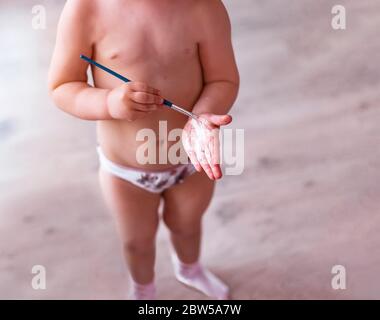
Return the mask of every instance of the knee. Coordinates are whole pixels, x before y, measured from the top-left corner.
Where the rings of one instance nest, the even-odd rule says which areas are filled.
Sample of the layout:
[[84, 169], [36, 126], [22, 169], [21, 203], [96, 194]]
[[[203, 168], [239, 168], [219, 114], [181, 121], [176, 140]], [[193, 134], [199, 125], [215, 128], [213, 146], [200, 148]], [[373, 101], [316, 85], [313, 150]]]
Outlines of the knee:
[[155, 244], [155, 240], [156, 239], [148, 237], [150, 238], [134, 237], [136, 238], [131, 238], [124, 241], [123, 244], [123, 249], [125, 253], [136, 255], [142, 255], [151, 254], [151, 253], [154, 249]]
[[184, 237], [191, 237], [197, 235], [201, 232], [201, 221], [192, 221], [185, 219], [183, 220], [171, 218], [171, 216], [167, 214], [164, 214], [163, 219], [165, 223], [165, 224], [173, 235]]

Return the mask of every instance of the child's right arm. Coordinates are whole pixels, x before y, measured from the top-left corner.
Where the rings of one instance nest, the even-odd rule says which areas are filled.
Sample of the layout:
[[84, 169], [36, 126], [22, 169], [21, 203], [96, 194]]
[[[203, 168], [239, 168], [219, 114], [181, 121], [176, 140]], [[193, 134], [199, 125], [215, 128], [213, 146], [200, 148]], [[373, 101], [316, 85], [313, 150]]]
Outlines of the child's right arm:
[[164, 102], [158, 90], [154, 89], [143, 83], [132, 83], [124, 84], [112, 90], [95, 88], [88, 85], [87, 71], [88, 65], [79, 58], [81, 54], [91, 57], [95, 39], [95, 16], [96, 4], [91, 0], [69, 0], [66, 4], [59, 22], [56, 44], [49, 73], [49, 89], [56, 105], [66, 112], [82, 119], [89, 120], [110, 120], [115, 119], [132, 121], [144, 117]]

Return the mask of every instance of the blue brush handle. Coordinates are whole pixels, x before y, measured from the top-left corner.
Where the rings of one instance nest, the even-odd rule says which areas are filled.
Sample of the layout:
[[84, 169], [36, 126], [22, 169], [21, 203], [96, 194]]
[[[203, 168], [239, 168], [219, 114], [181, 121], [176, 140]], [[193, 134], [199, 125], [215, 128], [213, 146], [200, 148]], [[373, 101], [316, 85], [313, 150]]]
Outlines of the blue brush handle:
[[[87, 57], [83, 55], [80, 55], [80, 58], [95, 66], [112, 75], [127, 83], [130, 82], [131, 82], [131, 80], [106, 67]], [[169, 107], [173, 107], [173, 103], [165, 99], [163, 103], [165, 105]]]

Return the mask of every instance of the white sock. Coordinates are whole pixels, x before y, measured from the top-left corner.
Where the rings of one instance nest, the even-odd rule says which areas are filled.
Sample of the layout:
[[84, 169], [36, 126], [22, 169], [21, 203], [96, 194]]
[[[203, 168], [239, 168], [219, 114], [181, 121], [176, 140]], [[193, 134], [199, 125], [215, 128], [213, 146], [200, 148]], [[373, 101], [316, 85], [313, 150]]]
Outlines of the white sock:
[[132, 280], [132, 286], [131, 295], [130, 293], [131, 300], [155, 300], [155, 292], [156, 294], [155, 286], [154, 282], [147, 284], [139, 284]]
[[198, 290], [211, 298], [220, 300], [224, 300], [228, 299], [229, 294], [229, 290], [228, 286], [224, 283], [219, 278], [204, 267], [198, 262], [191, 264], [186, 264], [180, 261], [177, 256], [173, 252], [172, 256], [172, 260], [176, 277], [179, 281], [185, 284]]

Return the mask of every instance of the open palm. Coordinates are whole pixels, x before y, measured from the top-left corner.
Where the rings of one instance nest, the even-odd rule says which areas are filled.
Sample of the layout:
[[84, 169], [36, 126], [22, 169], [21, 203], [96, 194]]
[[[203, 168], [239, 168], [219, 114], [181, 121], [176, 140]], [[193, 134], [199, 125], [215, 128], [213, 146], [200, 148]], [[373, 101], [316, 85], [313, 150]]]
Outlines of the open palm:
[[189, 119], [184, 128], [182, 136], [183, 145], [192, 163], [198, 172], [204, 170], [210, 179], [215, 180], [222, 178], [222, 173], [220, 165], [220, 153], [219, 130], [221, 126], [227, 125], [232, 122], [232, 117], [228, 115], [217, 115], [209, 113], [198, 115], [198, 120]]

